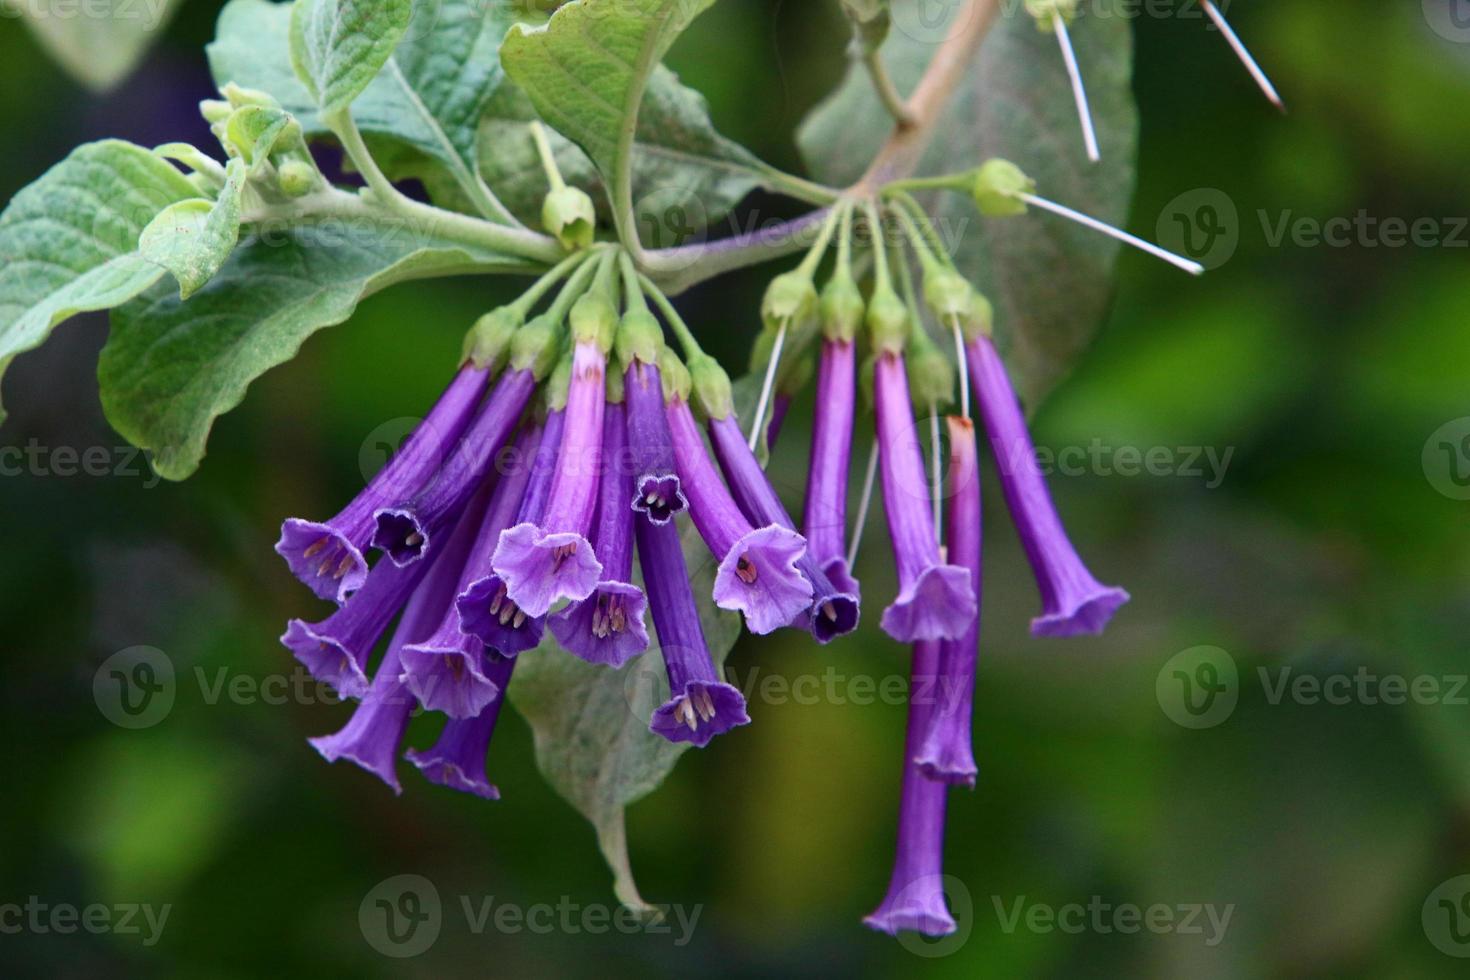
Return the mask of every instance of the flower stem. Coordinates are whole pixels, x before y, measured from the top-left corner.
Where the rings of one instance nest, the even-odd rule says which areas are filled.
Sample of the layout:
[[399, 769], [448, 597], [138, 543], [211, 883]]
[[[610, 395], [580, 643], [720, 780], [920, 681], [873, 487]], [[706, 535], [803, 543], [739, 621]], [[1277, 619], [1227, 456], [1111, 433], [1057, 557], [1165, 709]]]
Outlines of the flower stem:
[[881, 55], [879, 48], [874, 47], [864, 51], [863, 63], [872, 81], [875, 91], [884, 107], [900, 127], [906, 128], [914, 124], [914, 118], [906, 101], [900, 93]]
[[530, 125], [530, 130], [549, 183], [553, 191], [559, 191], [564, 189], [566, 185], [557, 163], [544, 126], [540, 121], [533, 120]]

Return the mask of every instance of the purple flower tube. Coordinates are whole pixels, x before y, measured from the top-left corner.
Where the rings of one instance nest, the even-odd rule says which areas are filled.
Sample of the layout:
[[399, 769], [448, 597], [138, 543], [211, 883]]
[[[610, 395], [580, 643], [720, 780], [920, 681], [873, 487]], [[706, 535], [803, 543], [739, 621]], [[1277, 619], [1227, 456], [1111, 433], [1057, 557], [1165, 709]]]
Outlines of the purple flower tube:
[[774, 524], [755, 529], [736, 503], [706, 453], [705, 446], [687, 402], [676, 398], [666, 409], [679, 473], [696, 527], [719, 562], [712, 598], [719, 607], [743, 613], [748, 628], [755, 634], [765, 634], [787, 625], [812, 606], [813, 588], [796, 565], [805, 551], [805, 540], [793, 530]]
[[[455, 604], [461, 631], [482, 640], [488, 648], [504, 657], [514, 657], [539, 645], [544, 634], [545, 617], [529, 616], [509, 598], [505, 582], [493, 569], [488, 561], [472, 569], [477, 576], [460, 594]], [[516, 515], [510, 525], [538, 522], [546, 509], [565, 424], [565, 413], [559, 409], [548, 413], [539, 447], [530, 466], [530, 477]]]
[[944, 893], [943, 854], [947, 785], [926, 778], [913, 760], [930, 719], [931, 708], [914, 695], [933, 686], [940, 656], [939, 642], [925, 641], [914, 644], [911, 674], [911, 696], [907, 725], [895, 864], [886, 896], [876, 911], [864, 919], [865, 926], [894, 936], [901, 931], [915, 931], [931, 937], [952, 934], [957, 927], [947, 908]]
[[323, 523], [294, 518], [285, 521], [275, 550], [286, 560], [292, 572], [321, 598], [342, 602], [364, 584], [369, 570], [364, 554], [373, 536], [377, 510], [406, 501], [422, 490], [463, 435], [486, 388], [490, 372], [466, 364], [459, 372], [432, 410], [362, 492], [335, 517]]
[[[442, 712], [457, 720], [477, 717], [501, 692], [488, 676], [487, 654], [483, 640], [462, 631], [457, 610], [450, 605], [431, 637], [403, 648], [404, 680], [425, 709]], [[531, 462], [535, 457], [541, 438], [540, 425], [529, 425], [522, 431], [489, 501], [478, 513], [483, 514], [455, 591], [457, 596], [467, 589], [487, 563], [499, 537], [518, 512], [530, 479]]]
[[715, 736], [750, 722], [743, 696], [736, 687], [720, 681], [703, 633], [698, 608], [690, 584], [677, 525], [634, 521], [639, 556], [650, 607], [670, 685], [671, 697], [653, 713], [649, 730], [673, 742], [688, 742], [702, 748]]
[[503, 376], [465, 434], [458, 451], [451, 454], [430, 485], [411, 502], [381, 508], [377, 511], [373, 546], [384, 551], [394, 564], [405, 567], [416, 562], [435, 546], [433, 540], [436, 534], [452, 526], [486, 476], [493, 458], [506, 443], [522, 415], [536, 386], [535, 373], [529, 369], [507, 371]]
[[[733, 414], [724, 418], [710, 420], [709, 429], [714, 450], [729, 481], [730, 490], [748, 517], [755, 522], [795, 529], [793, 521], [741, 433], [738, 421]], [[808, 549], [798, 560], [797, 566], [810, 585], [813, 596], [811, 604], [793, 621], [811, 632], [818, 642], [825, 644], [856, 629], [860, 614], [860, 600], [857, 595], [835, 586]]]
[[844, 591], [857, 596], [858, 585], [851, 575], [846, 558], [847, 494], [856, 404], [856, 350], [853, 341], [824, 340], [819, 368], [811, 457], [802, 529], [808, 541], [808, 552], [833, 582]]
[[883, 352], [875, 364], [875, 396], [884, 504], [899, 575], [900, 595], [883, 613], [882, 628], [901, 643], [961, 638], [976, 616], [976, 599], [968, 571], [941, 561], [928, 495], [922, 457], [914, 423], [904, 361], [900, 355]]
[[1037, 580], [1044, 612], [1031, 623], [1034, 635], [1060, 637], [1101, 633], [1118, 609], [1131, 598], [1125, 590], [1100, 584], [1084, 565], [1065, 532], [1037, 462], [1034, 448], [1020, 405], [992, 339], [982, 335], [968, 345], [968, 361], [991, 448], [999, 469], [1003, 493]]
[[541, 521], [521, 523], [502, 532], [491, 565], [504, 581], [509, 599], [530, 617], [545, 616], [559, 599], [578, 601], [590, 596], [602, 577], [602, 567], [586, 535], [592, 519], [601, 474], [606, 385], [606, 356], [594, 341], [576, 344], [565, 416], [565, 431], [550, 491], [550, 503]]
[[689, 505], [682, 491], [666, 415], [663, 385], [659, 367], [636, 359], [625, 373], [624, 387], [627, 413], [628, 443], [632, 455], [634, 484], [632, 508], [656, 524], [666, 524]]
[[[938, 676], [928, 727], [914, 761], [928, 778], [974, 788], [977, 772], [972, 745], [972, 719], [980, 624], [978, 614], [962, 639], [942, 642]], [[949, 513], [947, 549], [949, 559], [969, 570], [977, 600], [981, 594], [981, 493], [975, 430], [970, 419], [951, 417], [947, 419], [951, 449], [950, 482], [951, 508]]]
[[634, 478], [628, 457], [626, 414], [622, 402], [607, 405], [604, 422], [602, 475], [594, 548], [603, 570], [602, 579], [590, 597], [570, 604], [548, 621], [554, 636], [564, 648], [590, 663], [619, 667], [648, 648], [649, 638], [644, 622], [646, 603], [643, 591], [632, 584], [633, 522], [641, 520], [629, 506]]
[[489, 781], [486, 768], [486, 758], [516, 660], [490, 655], [486, 673], [487, 679], [502, 693], [476, 716], [465, 719], [449, 719], [434, 746], [425, 751], [411, 750], [404, 755], [431, 782], [489, 800], [499, 800], [499, 789]]

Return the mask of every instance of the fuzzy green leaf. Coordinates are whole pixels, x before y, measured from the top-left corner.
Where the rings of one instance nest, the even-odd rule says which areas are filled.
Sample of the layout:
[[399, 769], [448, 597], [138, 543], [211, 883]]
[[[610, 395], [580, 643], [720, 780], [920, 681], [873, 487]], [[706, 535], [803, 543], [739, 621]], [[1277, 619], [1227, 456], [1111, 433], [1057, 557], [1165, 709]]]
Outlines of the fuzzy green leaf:
[[12, 11], [21, 16], [48, 54], [79, 82], [96, 91], [109, 91], [132, 72], [152, 42], [161, 36], [178, 5], [178, 0], [88, 0], [84, 5], [75, 0], [3, 0], [0, 4], [0, 15]]
[[[508, 696], [533, 728], [538, 766], [553, 787], [593, 824], [605, 858], [614, 874], [617, 897], [628, 907], [648, 913], [634, 880], [626, 845], [624, 809], [658, 787], [690, 746], [670, 742], [648, 731], [649, 715], [667, 693], [667, 681], [650, 617], [650, 649], [619, 671], [588, 664], [558, 647], [549, 635], [538, 651], [522, 654]], [[682, 535], [685, 559], [700, 606], [702, 624], [717, 670], [721, 669], [740, 632], [739, 616], [717, 609], [709, 599], [717, 567], [702, 539], [690, 524]]]
[[153, 467], [166, 479], [184, 479], [198, 467], [213, 420], [241, 402], [250, 383], [266, 371], [295, 357], [303, 342], [317, 330], [346, 321], [364, 297], [403, 279], [477, 271], [514, 271], [522, 265], [518, 260], [438, 240], [427, 229], [387, 224], [369, 217], [349, 217], [291, 228], [252, 229], [209, 284], [185, 303], [164, 283], [112, 313], [112, 332], [99, 364], [102, 404], [114, 428], [136, 445], [153, 451]]
[[180, 202], [164, 210], [144, 229], [139, 242], [139, 251], [145, 259], [169, 271], [178, 281], [181, 299], [187, 299], [205, 285], [222, 267], [239, 239], [243, 192], [247, 171], [246, 161], [237, 157], [227, 165], [225, 185], [214, 203], [197, 199]]
[[[1038, 32], [1034, 21], [1019, 8], [995, 24], [941, 124], [922, 169], [925, 174], [964, 171], [996, 156], [1012, 160], [1038, 182], [1039, 193], [1118, 225], [1126, 221], [1135, 179], [1137, 112], [1131, 93], [1132, 42], [1130, 20], [1117, 9], [1108, 16], [1085, 14], [1070, 29], [1091, 100], [1104, 159], [1095, 166], [1085, 158], [1068, 79], [1054, 35]], [[1100, 326], [1112, 296], [1112, 274], [1119, 246], [1110, 239], [1039, 213], [1004, 219], [981, 219], [966, 196], [950, 194], [934, 199], [931, 211], [942, 236], [953, 240], [956, 262], [996, 305], [996, 327], [1025, 400], [1033, 406], [1064, 377]], [[798, 137], [803, 154], [822, 180], [838, 184], [854, 179], [892, 128], [864, 70], [855, 64], [841, 88], [806, 120]], [[912, 90], [933, 52], [933, 37], [895, 29], [882, 53], [901, 91]], [[913, 0], [893, 0], [896, 25], [919, 23]]]
[[138, 241], [143, 230], [164, 208], [199, 196], [196, 189], [174, 166], [145, 149], [126, 142], [111, 140], [83, 145], [12, 199], [0, 218], [0, 375], [16, 355], [40, 345], [55, 326], [76, 313], [111, 308], [149, 288], [162, 277], [165, 270], [138, 255]]
[[406, 32], [413, 12], [412, 0], [298, 0], [291, 9], [290, 50], [293, 68], [324, 117], [346, 109], [375, 79]]

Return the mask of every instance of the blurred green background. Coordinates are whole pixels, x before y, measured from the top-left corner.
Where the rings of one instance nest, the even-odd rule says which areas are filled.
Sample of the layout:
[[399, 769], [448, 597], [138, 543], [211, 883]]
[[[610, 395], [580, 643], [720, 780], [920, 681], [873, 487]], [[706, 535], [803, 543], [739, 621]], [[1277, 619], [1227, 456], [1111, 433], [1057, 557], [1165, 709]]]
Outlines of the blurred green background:
[[[492, 805], [430, 786], [404, 765], [401, 799], [349, 764], [326, 766], [304, 741], [345, 721], [344, 706], [210, 696], [221, 676], [252, 685], [294, 669], [276, 639], [288, 617], [319, 612], [270, 549], [284, 515], [329, 515], [361, 485], [360, 452], [380, 425], [424, 411], [475, 315], [502, 298], [495, 284], [465, 281], [399, 287], [368, 302], [348, 325], [322, 333], [218, 425], [202, 472], [183, 486], [136, 476], [6, 475], [0, 482], [6, 558], [0, 565], [1, 743], [0, 902], [172, 904], [161, 940], [148, 948], [137, 935], [0, 934], [0, 975], [70, 977], [793, 975], [1009, 977], [1463, 977], [1430, 892], [1470, 869], [1470, 706], [1459, 704], [1271, 703], [1282, 675], [1435, 677], [1448, 692], [1467, 671], [1470, 511], [1431, 436], [1470, 413], [1470, 249], [1457, 217], [1470, 214], [1470, 34], [1446, 29], [1448, 3], [1232, 3], [1229, 13], [1284, 92], [1291, 113], [1276, 115], [1199, 13], [1136, 21], [1143, 148], [1133, 230], [1156, 239], [1188, 191], [1220, 189], [1239, 211], [1231, 260], [1197, 282], [1138, 255], [1124, 256], [1115, 308], [1093, 351], [1037, 417], [1041, 445], [1188, 449], [1233, 453], [1222, 483], [1191, 476], [1056, 475], [1058, 506], [1094, 571], [1135, 596], [1103, 639], [1062, 642], [1028, 638], [1036, 592], [997, 493], [989, 493], [982, 667], [976, 706], [977, 791], [952, 794], [946, 867], [970, 898], [960, 941], [938, 950], [869, 933], [858, 922], [882, 898], [891, 864], [904, 707], [861, 703], [863, 680], [906, 675], [906, 652], [878, 635], [873, 603], [861, 637], [825, 651], [786, 635], [741, 645], [731, 662], [740, 682], [838, 672], [840, 698], [751, 705], [756, 724], [686, 757], [662, 790], [629, 811], [630, 844], [645, 897], [703, 908], [693, 937], [470, 932], [456, 901], [607, 905], [610, 881], [589, 828], [537, 775], [527, 726], [508, 715], [490, 757], [504, 800]], [[142, 143], [208, 139], [191, 106], [211, 89], [202, 53], [218, 4], [190, 0], [137, 73], [114, 95], [93, 96], [52, 66], [17, 20], [0, 18], [0, 127], [5, 133], [4, 199], [82, 141], [112, 134]], [[719, 127], [772, 161], [794, 169], [793, 128], [842, 73], [844, 37], [828, 3], [728, 0], [700, 21], [671, 60], [709, 98]], [[98, 408], [94, 369], [106, 322], [83, 317], [12, 367], [0, 446], [96, 447], [129, 462]], [[1182, 934], [1008, 929], [996, 906], [1089, 904], [1234, 906], [1223, 942]], [[356, 910], [375, 883], [402, 872], [432, 879], [449, 909], [434, 950], [412, 961], [385, 960], [362, 939]], [[136, 732], [111, 725], [91, 697], [93, 674], [110, 654], [141, 643], [164, 650], [179, 674], [175, 707], [160, 724]], [[1193, 731], [1165, 714], [1171, 657], [1204, 644], [1225, 649], [1239, 668], [1239, 706], [1221, 725]], [[1431, 220], [1451, 241], [1440, 247], [1274, 244], [1262, 223], [1358, 215]], [[753, 331], [766, 270], [725, 278], [682, 302], [734, 366]], [[796, 412], [778, 449], [777, 472], [802, 473], [807, 423]], [[880, 596], [890, 575], [876, 528], [860, 578]]]

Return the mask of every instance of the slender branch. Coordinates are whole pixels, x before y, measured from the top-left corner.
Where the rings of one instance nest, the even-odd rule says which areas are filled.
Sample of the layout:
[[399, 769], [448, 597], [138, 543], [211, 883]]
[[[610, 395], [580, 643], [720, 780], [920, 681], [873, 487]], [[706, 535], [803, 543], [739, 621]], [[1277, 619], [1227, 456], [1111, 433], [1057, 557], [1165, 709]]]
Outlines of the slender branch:
[[881, 56], [880, 49], [874, 47], [864, 51], [862, 60], [882, 104], [900, 127], [908, 127], [915, 121]]

